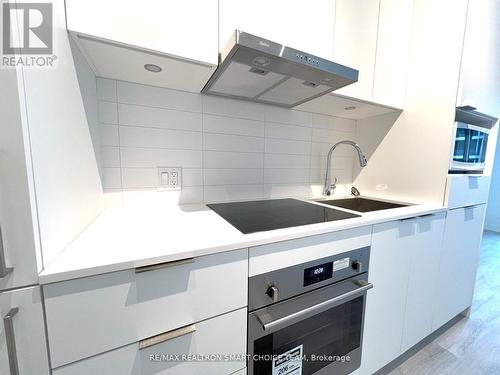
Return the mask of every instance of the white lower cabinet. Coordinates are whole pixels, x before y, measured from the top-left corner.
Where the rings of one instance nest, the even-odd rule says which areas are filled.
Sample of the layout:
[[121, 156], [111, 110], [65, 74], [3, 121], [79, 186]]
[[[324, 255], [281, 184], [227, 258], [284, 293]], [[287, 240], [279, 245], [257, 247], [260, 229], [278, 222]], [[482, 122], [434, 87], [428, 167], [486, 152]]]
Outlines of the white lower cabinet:
[[435, 286], [439, 270], [439, 261], [441, 254], [445, 216], [445, 212], [379, 224], [373, 227], [369, 280], [374, 286], [373, 290], [368, 294], [365, 318], [362, 365], [359, 374], [372, 374], [396, 358], [402, 353], [431, 333], [433, 304], [435, 297]]
[[147, 269], [134, 269], [44, 285], [44, 293], [49, 344], [52, 367], [56, 368], [70, 363], [143, 340], [147, 338], [217, 316], [247, 306], [248, 264], [248, 249], [241, 249], [228, 252], [168, 263]]
[[402, 334], [404, 326], [404, 317], [410, 260], [410, 253], [408, 249], [415, 237], [415, 219], [396, 221], [374, 225], [373, 230], [369, 270], [369, 280], [374, 286], [367, 297], [364, 330], [361, 368], [359, 373], [364, 375], [372, 374], [379, 369], [400, 355]]
[[[118, 375], [225, 375], [245, 373], [246, 334], [247, 324], [247, 309], [244, 308], [194, 324], [195, 332], [191, 329], [185, 332], [191, 332], [166, 341], [160, 342], [142, 350], [137, 342], [54, 370], [52, 375], [84, 375], [95, 374]], [[206, 356], [212, 356], [209, 361], [195, 357]], [[230, 355], [239, 360], [227, 360]], [[190, 355], [191, 359], [181, 357]], [[180, 355], [176, 360], [175, 355]]]
[[404, 352], [416, 344], [432, 332], [433, 310], [436, 292], [436, 288], [439, 271], [439, 266], [442, 249], [443, 237], [445, 222], [445, 212], [416, 218], [416, 232], [415, 239], [412, 244], [408, 249], [410, 252], [410, 265], [405, 312], [405, 319], [403, 332], [401, 352]]
[[[41, 375], [49, 375], [48, 356], [40, 291], [40, 287], [29, 287], [0, 293], [0, 311], [3, 321], [0, 330], [0, 374]], [[17, 366], [19, 372], [14, 372]]]
[[433, 329], [437, 329], [471, 305], [474, 291], [476, 271], [479, 259], [481, 241], [486, 204], [449, 210], [446, 220], [443, 251], [438, 282], [436, 286], [437, 290], [433, 325]]

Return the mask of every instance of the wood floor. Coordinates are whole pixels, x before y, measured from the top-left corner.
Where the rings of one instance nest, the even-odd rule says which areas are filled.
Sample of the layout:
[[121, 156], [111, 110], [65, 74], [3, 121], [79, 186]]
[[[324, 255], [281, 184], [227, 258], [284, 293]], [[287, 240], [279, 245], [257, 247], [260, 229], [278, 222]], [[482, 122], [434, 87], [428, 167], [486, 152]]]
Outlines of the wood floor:
[[391, 372], [390, 375], [496, 375], [500, 375], [500, 235], [492, 232], [486, 232], [483, 239], [474, 298], [470, 316], [459, 321], [447, 331], [430, 343]]

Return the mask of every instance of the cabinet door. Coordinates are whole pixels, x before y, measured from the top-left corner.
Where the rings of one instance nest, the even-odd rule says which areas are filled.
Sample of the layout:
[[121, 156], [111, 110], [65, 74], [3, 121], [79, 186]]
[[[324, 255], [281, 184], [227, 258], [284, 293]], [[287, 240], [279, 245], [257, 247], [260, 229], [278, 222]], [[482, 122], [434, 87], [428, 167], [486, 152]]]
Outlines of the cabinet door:
[[9, 273], [0, 272], [0, 290], [35, 284], [37, 280], [37, 260], [35, 247], [34, 218], [32, 211], [34, 204], [34, 196], [32, 187], [29, 144], [27, 142], [27, 130], [23, 129], [22, 114], [20, 109], [17, 71], [13, 70], [0, 69], [0, 121], [1, 125], [0, 138], [0, 256], [4, 256], [6, 267], [11, 268]]
[[438, 293], [435, 303], [435, 310], [433, 322], [433, 330], [438, 328], [463, 311], [471, 305], [474, 290], [476, 271], [478, 264], [486, 204], [449, 210], [446, 219], [443, 249], [439, 270], [438, 289]]
[[496, 0], [476, 0], [468, 3], [467, 19], [463, 49], [459, 88], [457, 101], [457, 105], [472, 105], [482, 112], [497, 116], [500, 111], [500, 88], [498, 84], [500, 77], [498, 66], [500, 65], [500, 54], [498, 54], [498, 34], [500, 26], [500, 2]]
[[336, 0], [334, 43], [334, 61], [346, 65], [359, 70], [359, 75], [358, 82], [335, 91], [336, 93], [360, 99], [371, 101], [373, 96], [373, 88], [375, 64], [377, 45], [377, 35], [380, 0]]
[[369, 280], [375, 287], [368, 293], [366, 309], [363, 342], [362, 366], [360, 373], [370, 375], [400, 355], [403, 330], [407, 288], [410, 265], [410, 252], [408, 248], [412, 246], [416, 233], [415, 219], [401, 220], [375, 225], [373, 229], [369, 271]]
[[301, 0], [277, 0], [273, 1], [257, 0], [253, 1], [241, 0], [220, 0], [220, 23], [219, 44], [221, 48], [226, 44], [232, 34], [236, 29], [246, 32], [328, 59], [332, 59], [335, 12], [335, 0], [319, 0], [312, 2], [305, 2]]
[[126, 1], [114, 0], [101, 1], [97, 0], [66, 0], [67, 26], [69, 30], [127, 44], [186, 58], [213, 64], [217, 64], [218, 48], [218, 0], [192, 0], [174, 1], [152, 0], [145, 2], [137, 0]]
[[414, 0], [380, 0], [380, 8], [377, 41], [375, 64], [373, 95], [373, 102], [380, 103], [399, 108], [404, 108], [405, 101], [411, 41], [412, 20], [413, 14]]
[[405, 314], [405, 320], [402, 344], [402, 352], [407, 350], [431, 333], [432, 329], [433, 308], [439, 269], [440, 258], [442, 249], [445, 219], [445, 212], [416, 218], [416, 234], [413, 242], [408, 249], [411, 252], [410, 257], [410, 269]]
[[0, 374], [11, 374], [12, 367], [17, 363], [19, 374], [24, 375], [33, 374], [40, 375], [49, 374], [48, 357], [44, 326], [44, 322], [40, 290], [39, 286], [0, 293], [0, 312], [4, 322], [0, 326], [0, 367]]

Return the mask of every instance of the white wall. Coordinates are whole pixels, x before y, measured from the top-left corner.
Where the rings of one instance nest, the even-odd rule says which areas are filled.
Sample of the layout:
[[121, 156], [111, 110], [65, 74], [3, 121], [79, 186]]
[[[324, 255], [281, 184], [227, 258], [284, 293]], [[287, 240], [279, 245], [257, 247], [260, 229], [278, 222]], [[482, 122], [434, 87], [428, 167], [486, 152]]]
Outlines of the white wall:
[[486, 214], [485, 229], [500, 232], [500, 137], [498, 137], [495, 158], [492, 175], [489, 197]]
[[[326, 166], [326, 153], [333, 143], [343, 139], [354, 139], [356, 121], [269, 106], [124, 82], [97, 78], [104, 177], [103, 181], [106, 192], [146, 192], [173, 197], [176, 202], [189, 203], [283, 197], [290, 196], [308, 198], [321, 192]], [[158, 181], [157, 167], [183, 167], [183, 189], [181, 193], [169, 192], [156, 192]], [[353, 149], [339, 146], [334, 158], [334, 175], [338, 177], [340, 184], [350, 184], [352, 180]], [[345, 190], [341, 185], [336, 193], [344, 196]]]
[[89, 130], [80, 92], [65, 25], [64, 0], [53, 1], [54, 43], [54, 53], [58, 56], [56, 67], [47, 69], [23, 68], [22, 72], [24, 84], [24, 120], [28, 125], [32, 155], [33, 169], [43, 260], [45, 266], [102, 211], [102, 190]]

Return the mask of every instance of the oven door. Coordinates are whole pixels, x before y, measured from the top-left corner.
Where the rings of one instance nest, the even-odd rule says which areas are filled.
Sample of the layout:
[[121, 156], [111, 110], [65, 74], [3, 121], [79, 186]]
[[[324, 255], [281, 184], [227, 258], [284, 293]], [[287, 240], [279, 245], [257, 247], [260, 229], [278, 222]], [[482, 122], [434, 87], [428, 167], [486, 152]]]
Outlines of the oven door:
[[360, 366], [366, 291], [374, 286], [367, 282], [367, 274], [345, 280], [249, 313], [248, 328], [248, 348], [249, 354], [248, 375], [276, 375], [349, 374]]
[[465, 123], [457, 122], [456, 125], [456, 129], [453, 155], [450, 167], [450, 171], [482, 171], [484, 168], [486, 156], [486, 151], [489, 133], [489, 129]]

